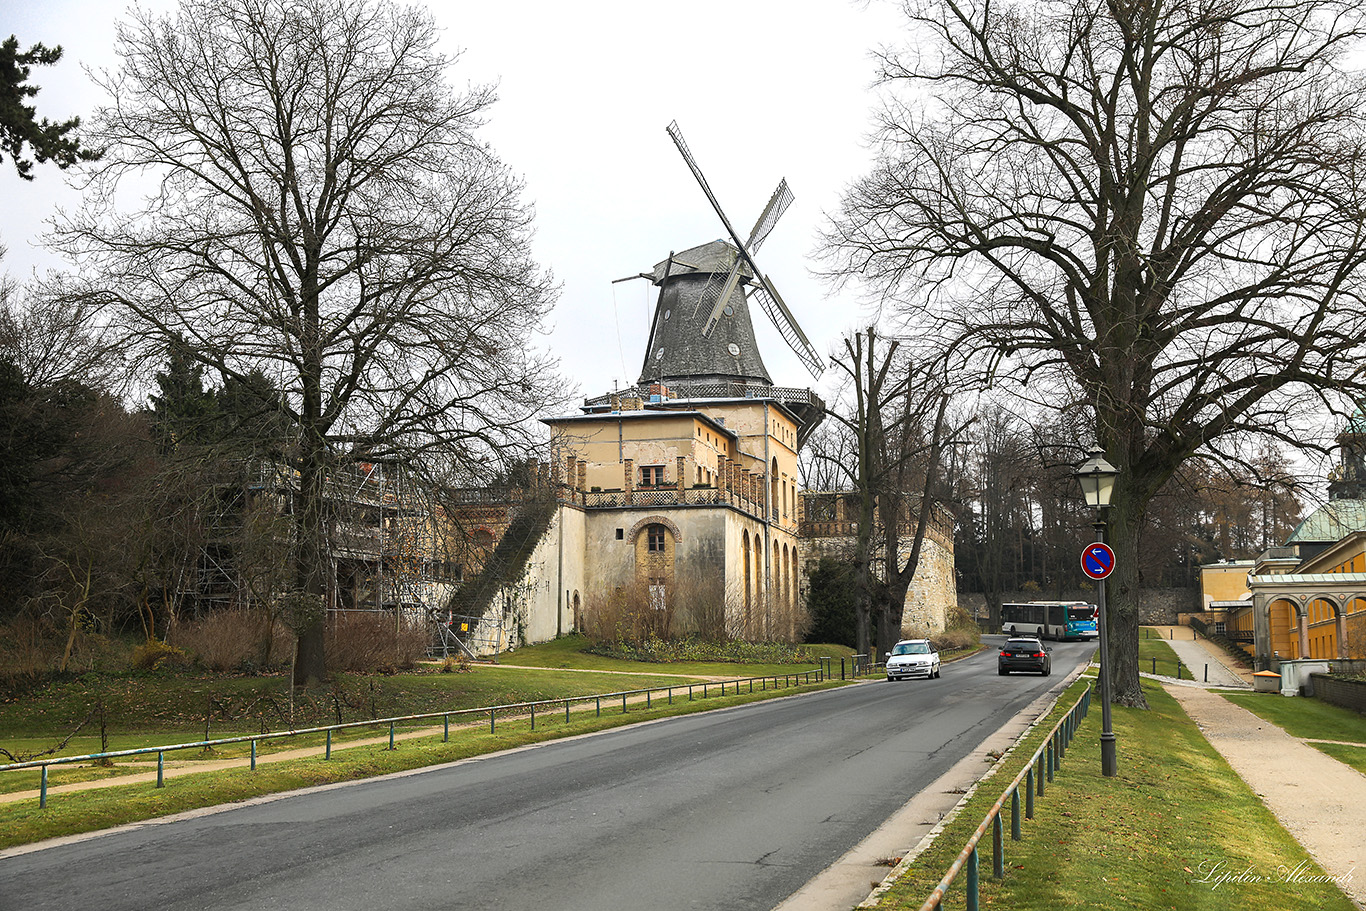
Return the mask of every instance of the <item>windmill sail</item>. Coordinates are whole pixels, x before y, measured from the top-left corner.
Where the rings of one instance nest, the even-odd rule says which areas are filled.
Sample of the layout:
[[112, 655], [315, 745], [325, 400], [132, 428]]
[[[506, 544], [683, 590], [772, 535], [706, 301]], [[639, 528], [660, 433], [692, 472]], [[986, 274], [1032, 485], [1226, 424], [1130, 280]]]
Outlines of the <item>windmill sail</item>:
[[795, 199], [784, 177], [775, 190], [752, 230], [747, 244], [751, 252], [756, 252], [773, 229], [779, 219]]
[[[787, 184], [786, 180], [782, 179], [752, 229], [747, 247], [752, 251], [756, 251], [770, 233], [781, 216], [794, 200], [794, 196]], [[714, 303], [703, 329], [703, 336], [710, 337], [721, 317], [739, 281], [743, 259], [738, 258], [729, 275], [721, 293]]]
[[751, 297], [757, 299], [766, 314], [791, 348], [815, 378], [819, 378], [824, 370], [824, 362], [819, 352], [810, 342], [793, 317], [775, 288], [765, 275], [750, 293]]
[[741, 266], [747, 266], [756, 280], [755, 292], [765, 312], [788, 344], [817, 379], [823, 372], [824, 362], [798, 325], [771, 282], [759, 270], [752, 253], [766, 238], [781, 215], [792, 202], [793, 196], [785, 181], [781, 181], [752, 230], [749, 244], [742, 241], [721, 207], [704, 175], [689, 149], [675, 120], [666, 129], [735, 245], [740, 257], [731, 269], [703, 328], [704, 337], [711, 336], [739, 282]]

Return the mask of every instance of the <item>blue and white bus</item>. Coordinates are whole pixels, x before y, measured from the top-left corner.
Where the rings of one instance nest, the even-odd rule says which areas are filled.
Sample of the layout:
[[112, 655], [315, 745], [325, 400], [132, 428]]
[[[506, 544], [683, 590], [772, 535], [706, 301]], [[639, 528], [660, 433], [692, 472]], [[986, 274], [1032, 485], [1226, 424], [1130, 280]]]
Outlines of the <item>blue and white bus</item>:
[[1002, 632], [1007, 635], [1034, 636], [1059, 640], [1074, 639], [1094, 639], [1098, 637], [1097, 616], [1097, 606], [1085, 602], [1069, 601], [1036, 601], [1021, 603], [1002, 604]]

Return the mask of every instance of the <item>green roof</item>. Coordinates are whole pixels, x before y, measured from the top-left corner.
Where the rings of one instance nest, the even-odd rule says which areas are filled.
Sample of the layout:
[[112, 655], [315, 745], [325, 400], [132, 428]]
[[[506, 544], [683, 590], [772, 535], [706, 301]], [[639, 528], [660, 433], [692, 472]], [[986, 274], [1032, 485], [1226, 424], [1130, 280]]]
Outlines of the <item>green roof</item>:
[[1344, 430], [1344, 434], [1366, 434], [1366, 413], [1363, 413], [1363, 409], [1360, 405], [1354, 412], [1346, 424]]
[[1301, 543], [1333, 543], [1354, 532], [1366, 530], [1366, 499], [1337, 499], [1329, 501], [1302, 520], [1286, 540], [1286, 545]]

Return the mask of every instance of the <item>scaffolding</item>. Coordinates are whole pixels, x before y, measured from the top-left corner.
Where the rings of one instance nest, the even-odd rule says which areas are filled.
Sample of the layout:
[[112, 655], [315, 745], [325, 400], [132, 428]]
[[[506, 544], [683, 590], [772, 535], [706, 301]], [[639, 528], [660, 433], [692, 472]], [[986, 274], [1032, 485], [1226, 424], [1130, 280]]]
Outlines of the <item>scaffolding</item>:
[[[354, 612], [393, 614], [397, 626], [425, 624], [431, 609], [447, 601], [450, 581], [444, 552], [448, 543], [430, 498], [404, 467], [375, 461], [348, 466], [330, 473], [324, 487], [325, 533], [324, 546], [327, 564], [326, 605], [329, 613]], [[199, 509], [202, 534], [194, 561], [193, 585], [178, 585], [178, 598], [196, 617], [209, 610], [258, 606], [272, 601], [290, 587], [296, 532], [292, 518], [297, 507], [298, 473], [276, 459], [237, 460], [206, 476]]]

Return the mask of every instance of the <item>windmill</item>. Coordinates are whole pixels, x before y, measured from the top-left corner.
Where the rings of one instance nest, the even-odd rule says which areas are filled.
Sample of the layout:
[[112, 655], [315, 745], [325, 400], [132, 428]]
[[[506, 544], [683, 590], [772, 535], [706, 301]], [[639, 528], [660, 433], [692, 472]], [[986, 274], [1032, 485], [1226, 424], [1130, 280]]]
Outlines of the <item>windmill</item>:
[[759, 270], [754, 256], [794, 198], [785, 180], [780, 181], [746, 240], [742, 240], [724, 212], [686, 144], [675, 121], [666, 129], [722, 222], [732, 243], [717, 241], [672, 254], [651, 273], [641, 273], [661, 287], [640, 382], [687, 378], [721, 378], [772, 385], [756, 346], [745, 297], [757, 299], [769, 319], [810, 372], [817, 378], [823, 373], [823, 359], [796, 322], [771, 280]]

